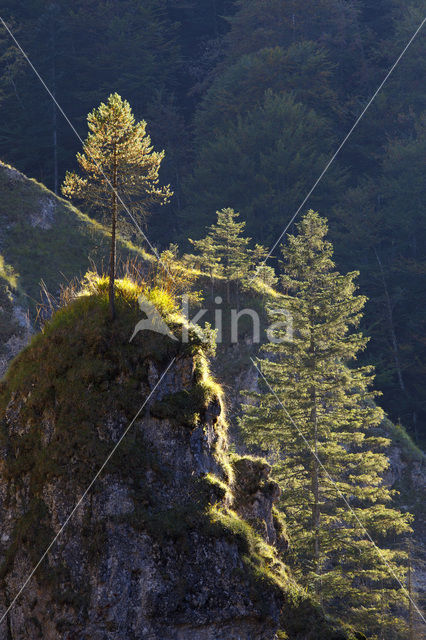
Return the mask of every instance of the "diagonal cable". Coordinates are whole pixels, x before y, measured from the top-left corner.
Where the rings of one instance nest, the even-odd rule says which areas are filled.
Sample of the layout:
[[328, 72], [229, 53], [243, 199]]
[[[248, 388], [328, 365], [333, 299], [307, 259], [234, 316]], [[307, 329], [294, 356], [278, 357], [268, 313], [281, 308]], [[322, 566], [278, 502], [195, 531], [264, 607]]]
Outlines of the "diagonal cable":
[[[348, 140], [356, 128], [395, 69], [421, 30], [426, 20], [426, 18], [424, 18], [384, 78], [342, 141], [333, 155], [327, 163], [312, 187], [300, 205], [287, 224], [265, 259], [257, 266], [260, 267], [264, 265], [276, 248], [289, 228], [293, 223], [308, 200]], [[254, 280], [256, 276], [253, 276], [250, 282]]]
[[346, 497], [342, 492], [306, 438], [302, 431], [297, 425], [277, 394], [268, 381], [254, 359], [250, 358], [253, 364], [265, 383], [280, 405], [299, 434], [302, 438], [311, 454], [313, 455], [325, 473], [328, 478], [336, 488], [336, 490], [351, 512], [362, 530], [377, 552], [380, 557], [381, 561], [385, 564], [393, 578], [397, 581], [401, 588], [407, 596], [412, 605], [416, 610], [423, 622], [426, 624], [426, 619], [411, 597], [405, 586], [401, 582], [392, 568], [389, 564], [381, 550], [376, 544], [371, 536], [351, 506]]
[[92, 487], [106, 466], [137, 419], [176, 360], [175, 356], [169, 364], [145, 400], [140, 408], [123, 433], [87, 487], [67, 517], [57, 533], [37, 563], [34, 567], [0, 619], [0, 626], [19, 598], [38, 568], [46, 557], [53, 546], [66, 527], [73, 516], [86, 497]]

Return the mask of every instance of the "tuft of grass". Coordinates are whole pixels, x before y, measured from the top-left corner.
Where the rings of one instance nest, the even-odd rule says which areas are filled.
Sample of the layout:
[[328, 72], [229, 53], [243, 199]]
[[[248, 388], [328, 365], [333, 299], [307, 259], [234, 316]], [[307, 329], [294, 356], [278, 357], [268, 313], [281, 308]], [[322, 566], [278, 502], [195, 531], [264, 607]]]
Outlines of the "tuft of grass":
[[217, 496], [219, 502], [229, 504], [232, 498], [232, 494], [230, 486], [225, 482], [212, 473], [208, 473], [205, 477], [205, 481], [212, 490], [214, 495]]
[[218, 504], [209, 507], [209, 518], [215, 535], [227, 538], [231, 541], [236, 542], [243, 559], [247, 574], [252, 586], [252, 594], [255, 601], [261, 604], [263, 591], [267, 587], [275, 589], [277, 594], [289, 593], [296, 598], [302, 594], [300, 588], [294, 580], [285, 564], [278, 558], [276, 550], [272, 547], [244, 520], [235, 512]]
[[146, 296], [149, 301], [153, 304], [162, 315], [167, 316], [177, 311], [177, 302], [171, 293], [162, 288], [157, 286], [153, 288], [148, 290]]

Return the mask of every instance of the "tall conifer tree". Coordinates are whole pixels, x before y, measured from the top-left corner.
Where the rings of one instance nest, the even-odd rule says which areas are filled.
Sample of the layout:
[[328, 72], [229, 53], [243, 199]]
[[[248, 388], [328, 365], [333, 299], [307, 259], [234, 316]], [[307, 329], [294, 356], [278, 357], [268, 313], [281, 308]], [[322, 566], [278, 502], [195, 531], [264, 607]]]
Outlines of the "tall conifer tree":
[[202, 255], [211, 275], [215, 270], [225, 278], [227, 290], [227, 302], [230, 303], [230, 291], [231, 281], [241, 279], [248, 270], [249, 258], [247, 247], [250, 239], [242, 236], [246, 223], [237, 221], [239, 214], [229, 207], [217, 212], [217, 222], [209, 227], [209, 231], [205, 239], [197, 241], [189, 240]]
[[83, 177], [74, 172], [67, 172], [62, 188], [63, 195], [85, 201], [92, 207], [109, 216], [111, 227], [111, 245], [109, 273], [110, 277], [109, 298], [112, 319], [115, 315], [114, 290], [116, 255], [116, 238], [119, 216], [126, 208], [131, 209], [133, 217], [141, 221], [148, 211], [147, 206], [153, 202], [166, 203], [172, 194], [169, 187], [160, 187], [158, 174], [165, 152], [154, 152], [150, 138], [146, 131], [146, 121], [136, 122], [128, 102], [115, 93], [110, 95], [106, 103], [102, 103], [88, 115], [89, 134], [83, 146], [83, 153], [77, 154], [77, 160], [83, 173]]
[[[365, 297], [356, 294], [355, 271], [342, 276], [334, 270], [332, 244], [326, 240], [327, 224], [317, 213], [310, 211], [298, 226], [300, 234], [288, 237], [288, 246], [284, 248], [284, 303], [293, 320], [293, 341], [282, 340], [287, 328], [283, 327], [274, 332], [274, 342], [265, 347], [266, 357], [260, 361], [261, 372], [272, 387], [255, 396], [257, 403], [246, 405], [242, 425], [247, 441], [276, 457], [275, 472], [283, 490], [281, 506], [287, 517], [292, 543], [295, 569], [305, 586], [315, 592], [326, 609], [363, 630], [368, 629], [371, 638], [403, 638], [405, 624], [402, 615], [408, 599], [401, 585], [405, 579], [405, 554], [394, 547], [395, 537], [409, 530], [410, 517], [391, 507], [392, 492], [382, 481], [389, 462], [383, 451], [390, 441], [376, 433], [384, 414], [373, 402], [374, 395], [369, 389], [373, 379], [372, 367], [348, 367], [368, 341], [361, 333], [350, 331], [359, 324]], [[270, 310], [270, 320], [282, 322], [281, 310]]]

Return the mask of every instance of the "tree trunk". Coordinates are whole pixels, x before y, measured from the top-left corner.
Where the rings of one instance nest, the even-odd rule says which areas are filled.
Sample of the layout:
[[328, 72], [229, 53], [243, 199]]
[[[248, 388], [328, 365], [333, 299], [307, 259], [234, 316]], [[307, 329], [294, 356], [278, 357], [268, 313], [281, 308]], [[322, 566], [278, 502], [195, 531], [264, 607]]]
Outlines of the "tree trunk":
[[[57, 111], [56, 104], [53, 100], [52, 105], [52, 132], [53, 154], [53, 170], [54, 174], [53, 179], [53, 190], [56, 195], [58, 194], [58, 160], [57, 137]], [[52, 59], [52, 94], [56, 100], [56, 43], [55, 24], [51, 22], [51, 37]]]
[[408, 582], [409, 608], [409, 640], [415, 640], [414, 629], [413, 602], [413, 598], [412, 575], [412, 561], [411, 544], [408, 540]]
[[53, 104], [53, 146], [53, 153], [54, 175], [54, 192], [57, 196], [58, 192], [58, 164], [57, 141], [57, 115], [56, 106], [57, 105]]
[[381, 260], [376, 249], [374, 250], [379, 267], [385, 295], [386, 303], [388, 311], [388, 318], [390, 334], [392, 344], [394, 360], [398, 381], [401, 391], [405, 392], [405, 388], [399, 356], [399, 349], [394, 325], [392, 307], [391, 301], [387, 285]]
[[117, 216], [117, 167], [116, 148], [114, 148], [113, 167], [113, 180], [112, 185], [113, 189], [112, 198], [111, 240], [110, 259], [109, 284], [109, 303], [111, 320], [114, 320], [116, 315], [115, 306], [115, 281], [116, 259], [116, 238]]
[[[312, 408], [311, 413], [311, 420], [313, 427], [314, 438], [312, 472], [312, 485], [311, 485], [313, 497], [312, 512], [312, 518], [314, 534], [314, 561], [315, 571], [318, 576], [320, 575], [320, 517], [319, 494], [319, 473], [318, 450], [318, 430], [317, 419], [316, 396], [316, 391], [314, 386], [311, 391]], [[317, 592], [319, 591], [317, 583], [316, 588]]]

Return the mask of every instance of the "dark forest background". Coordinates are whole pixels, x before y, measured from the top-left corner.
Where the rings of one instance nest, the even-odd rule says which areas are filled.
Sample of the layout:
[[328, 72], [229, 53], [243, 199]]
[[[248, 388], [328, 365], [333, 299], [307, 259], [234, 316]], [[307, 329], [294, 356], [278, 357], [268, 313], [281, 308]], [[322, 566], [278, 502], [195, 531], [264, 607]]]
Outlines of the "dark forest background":
[[[137, 119], [145, 119], [155, 147], [167, 150], [161, 180], [170, 183], [175, 194], [170, 205], [154, 211], [148, 222], [149, 238], [162, 249], [176, 240], [186, 250], [188, 237], [198, 239], [215, 219], [215, 210], [233, 206], [247, 223], [247, 232], [258, 242], [272, 246], [337, 147], [424, 17], [425, 2], [406, 0], [150, 0], [0, 1], [0, 15], [5, 19], [82, 138], [86, 136], [86, 114], [115, 90], [130, 102]], [[360, 269], [360, 290], [370, 298], [363, 329], [372, 338], [363, 359], [377, 366], [377, 386], [383, 393], [382, 404], [394, 421], [402, 421], [418, 443], [424, 441], [426, 417], [426, 341], [425, 332], [426, 216], [422, 167], [426, 149], [425, 62], [425, 37], [421, 32], [306, 205], [329, 219], [339, 271]], [[57, 191], [67, 169], [75, 167], [75, 155], [81, 144], [3, 28], [0, 32], [0, 158]]]

